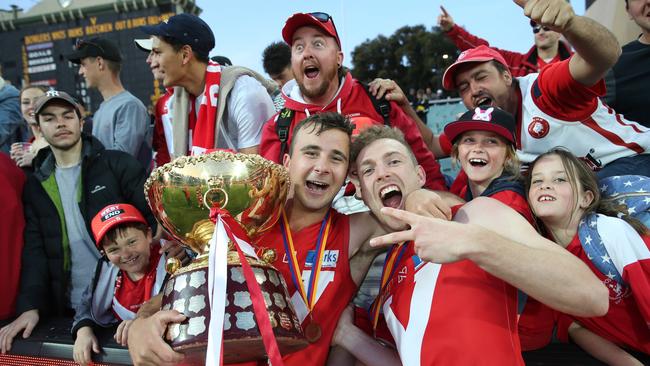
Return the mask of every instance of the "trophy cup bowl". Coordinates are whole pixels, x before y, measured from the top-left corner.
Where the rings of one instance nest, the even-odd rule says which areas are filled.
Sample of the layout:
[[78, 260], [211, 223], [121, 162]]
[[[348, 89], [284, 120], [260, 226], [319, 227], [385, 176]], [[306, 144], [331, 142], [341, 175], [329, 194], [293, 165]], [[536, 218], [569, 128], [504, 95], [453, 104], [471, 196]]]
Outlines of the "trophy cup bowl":
[[[259, 156], [218, 151], [209, 154], [179, 158], [154, 170], [145, 184], [145, 194], [153, 213], [169, 234], [199, 255], [188, 266], [180, 267], [179, 261], [168, 261], [167, 268], [171, 275], [163, 291], [162, 310], [174, 309], [186, 315], [186, 321], [168, 327], [166, 338], [174, 349], [185, 354], [184, 364], [202, 364], [205, 359], [210, 318], [207, 286], [209, 242], [214, 230], [214, 224], [209, 218], [210, 208], [216, 206], [226, 210], [253, 240], [277, 223], [289, 189], [289, 176], [284, 168]], [[238, 254], [229, 248], [228, 263], [227, 298], [224, 317], [223, 350], [224, 363], [235, 363], [267, 358], [258, 326], [255, 321], [251, 299], [243, 274]], [[291, 303], [282, 274], [270, 265], [277, 254], [273, 252], [264, 252], [261, 259], [246, 257], [260, 286], [278, 345], [282, 354], [293, 352], [307, 345]]]

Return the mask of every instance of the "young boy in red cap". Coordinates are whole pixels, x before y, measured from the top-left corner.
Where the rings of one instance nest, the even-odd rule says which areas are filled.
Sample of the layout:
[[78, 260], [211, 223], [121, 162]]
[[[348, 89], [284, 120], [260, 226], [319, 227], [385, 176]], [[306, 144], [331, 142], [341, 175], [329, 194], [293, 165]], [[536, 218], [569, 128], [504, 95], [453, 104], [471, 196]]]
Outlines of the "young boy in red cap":
[[98, 261], [93, 281], [83, 294], [80, 306], [76, 310], [71, 334], [76, 337], [73, 353], [74, 361], [84, 365], [91, 361], [91, 349], [96, 353], [100, 352], [98, 341], [93, 332], [93, 325], [108, 326], [120, 321], [114, 339], [122, 345], [126, 345], [128, 327], [142, 304], [160, 292], [166, 279], [165, 264], [165, 256], [160, 254], [160, 245], [152, 243], [152, 232], [144, 217], [134, 206], [122, 203], [107, 206], [93, 218], [91, 225], [96, 244], [103, 256]]

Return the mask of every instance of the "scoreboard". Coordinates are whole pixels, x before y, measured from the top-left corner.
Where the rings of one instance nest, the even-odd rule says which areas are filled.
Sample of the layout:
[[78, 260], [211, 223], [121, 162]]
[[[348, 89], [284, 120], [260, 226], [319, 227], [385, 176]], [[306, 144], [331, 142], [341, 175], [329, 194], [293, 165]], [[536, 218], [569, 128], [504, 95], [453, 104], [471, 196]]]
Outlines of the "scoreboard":
[[158, 1], [138, 1], [139, 7], [123, 8], [117, 5], [100, 7], [92, 6], [94, 1], [85, 1], [88, 7], [60, 11], [29, 18], [30, 12], [26, 13], [13, 22], [11, 27], [7, 26], [7, 22], [0, 18], [0, 63], [3, 77], [19, 89], [26, 84], [44, 85], [68, 92], [83, 100], [91, 111], [96, 111], [103, 99], [97, 90], [88, 90], [83, 77], [78, 74], [78, 66], [69, 62], [65, 56], [73, 51], [77, 40], [95, 37], [101, 37], [109, 39], [118, 45], [123, 59], [120, 77], [125, 88], [141, 100], [146, 106], [154, 104], [164, 91], [159, 83], [154, 79], [146, 62], [147, 54], [136, 47], [133, 39], [149, 37], [138, 29], [145, 25], [154, 25], [178, 12], [189, 11], [199, 12], [192, 1], [175, 2], [158, 0]]

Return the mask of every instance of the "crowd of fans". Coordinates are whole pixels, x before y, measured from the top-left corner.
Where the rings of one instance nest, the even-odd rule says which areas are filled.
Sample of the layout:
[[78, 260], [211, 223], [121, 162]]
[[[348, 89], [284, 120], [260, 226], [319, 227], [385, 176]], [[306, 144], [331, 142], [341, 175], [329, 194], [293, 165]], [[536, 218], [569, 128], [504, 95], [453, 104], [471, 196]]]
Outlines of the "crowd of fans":
[[[457, 92], [468, 110], [436, 135], [427, 126], [430, 102], [444, 95], [429, 88], [405, 92], [392, 80], [377, 79], [364, 86], [345, 67], [341, 41], [332, 17], [322, 12], [292, 14], [281, 31], [283, 41], [271, 44], [262, 53], [264, 69], [272, 80], [224, 58], [209, 58], [216, 41], [209, 25], [196, 16], [182, 13], [142, 30], [150, 38], [134, 39], [134, 46], [148, 53], [146, 63], [166, 90], [153, 109], [153, 129], [146, 106], [123, 87], [119, 74], [124, 59], [113, 41], [106, 38], [81, 39], [67, 59], [77, 65], [89, 88], [97, 88], [104, 101], [90, 119], [78, 99], [63, 91], [26, 84], [20, 91], [0, 79], [0, 184], [6, 217], [0, 224], [0, 271], [3, 275], [0, 319], [10, 321], [0, 329], [0, 352], [10, 352], [16, 337], [27, 338], [44, 317], [70, 317], [72, 321], [73, 359], [84, 366], [102, 349], [93, 329], [116, 325], [115, 341], [128, 348], [135, 365], [179, 363], [184, 355], [173, 350], [161, 336], [166, 325], [186, 319], [175, 310], [160, 310], [165, 258], [187, 259], [194, 255], [164, 233], [145, 201], [143, 185], [151, 169], [181, 157], [223, 149], [262, 156], [287, 168], [292, 184], [283, 219], [254, 244], [266, 245], [280, 253], [272, 263], [283, 275], [302, 327], [319, 330], [305, 349], [281, 357], [285, 365], [344, 365], [523, 364], [522, 351], [542, 348], [553, 340], [572, 341], [592, 356], [608, 364], [639, 365], [650, 360], [650, 238], [647, 229], [650, 206], [650, 115], [645, 112], [650, 81], [650, 1], [625, 0], [625, 8], [644, 33], [622, 49], [611, 32], [595, 21], [576, 14], [566, 0], [517, 1], [531, 25], [535, 45], [525, 54], [491, 48], [489, 43], [455, 24], [451, 15], [442, 7], [438, 26], [463, 51], [443, 75], [443, 88]], [[292, 278], [310, 278], [306, 268], [319, 266], [328, 274], [311, 302]], [[306, 263], [327, 225], [324, 248], [338, 254], [333, 264]], [[377, 297], [367, 305], [350, 303], [364, 279], [375, 284]], [[462, 170], [449, 186], [436, 159], [450, 157]], [[346, 212], [341, 202], [355, 201], [364, 209]], [[296, 250], [285, 250], [288, 235]], [[379, 270], [371, 264], [382, 253]]]

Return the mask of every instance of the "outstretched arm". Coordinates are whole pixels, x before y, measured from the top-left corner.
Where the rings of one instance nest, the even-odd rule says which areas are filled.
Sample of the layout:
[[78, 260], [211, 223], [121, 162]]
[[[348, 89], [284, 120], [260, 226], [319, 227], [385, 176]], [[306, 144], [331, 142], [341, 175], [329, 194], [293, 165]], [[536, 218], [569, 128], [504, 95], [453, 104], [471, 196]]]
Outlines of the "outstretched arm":
[[614, 35], [606, 28], [592, 19], [582, 16], [577, 16], [568, 2], [564, 0], [514, 0], [516, 4], [522, 7], [526, 16], [538, 23], [564, 35], [577, 52], [571, 59], [569, 65], [571, 74], [574, 79], [584, 85], [589, 86], [596, 84], [616, 62], [621, 52], [620, 46]]
[[607, 289], [582, 261], [554, 243], [540, 236], [526, 220], [512, 209], [493, 199], [480, 197], [468, 203], [457, 213], [452, 222], [428, 218], [403, 211], [387, 208], [382, 209], [385, 214], [392, 216], [410, 225], [410, 230], [393, 233], [372, 240], [371, 245], [387, 244], [407, 240], [415, 240], [415, 251], [422, 259], [438, 263], [454, 262], [468, 258], [489, 273], [507, 282], [547, 305], [564, 313], [579, 316], [602, 316], [607, 312], [609, 301]]

